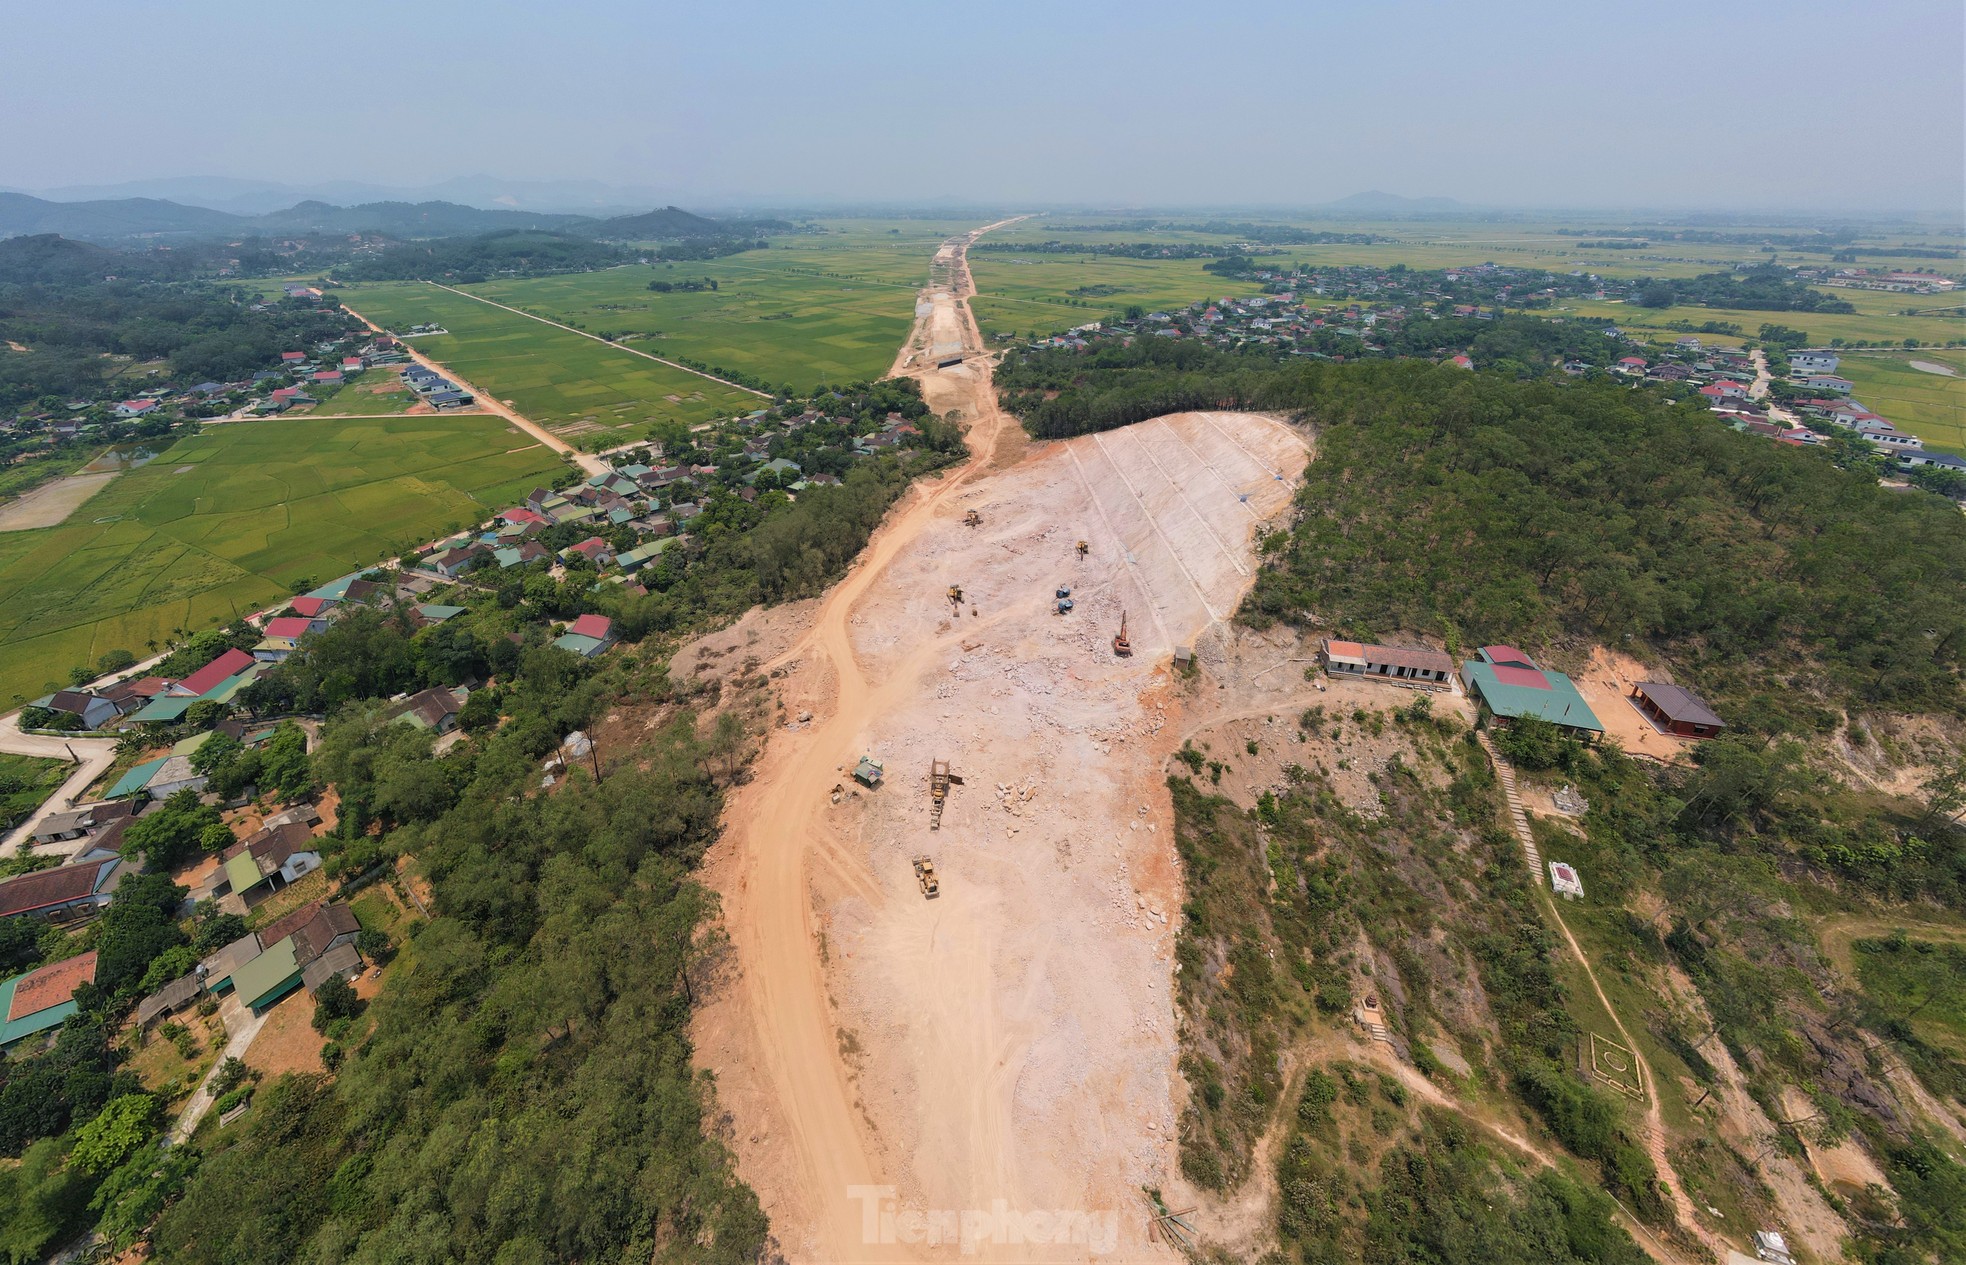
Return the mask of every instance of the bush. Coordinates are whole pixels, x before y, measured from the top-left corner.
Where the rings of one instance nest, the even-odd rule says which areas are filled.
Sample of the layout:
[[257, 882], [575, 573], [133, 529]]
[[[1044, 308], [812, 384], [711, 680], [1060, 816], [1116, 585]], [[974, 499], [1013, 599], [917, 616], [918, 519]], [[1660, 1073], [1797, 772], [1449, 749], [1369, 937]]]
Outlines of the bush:
[[316, 990], [316, 1007], [312, 1022], [316, 1031], [325, 1033], [336, 1021], [352, 1018], [361, 1012], [363, 1003], [346, 980], [333, 975]]

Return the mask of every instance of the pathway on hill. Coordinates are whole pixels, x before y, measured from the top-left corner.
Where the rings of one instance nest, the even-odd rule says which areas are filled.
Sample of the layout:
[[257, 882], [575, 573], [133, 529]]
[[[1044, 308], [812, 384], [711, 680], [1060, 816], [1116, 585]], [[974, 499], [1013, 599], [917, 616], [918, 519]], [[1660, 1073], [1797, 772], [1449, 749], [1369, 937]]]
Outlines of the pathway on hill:
[[632, 348], [577, 328], [449, 286], [434, 282], [426, 282], [434, 287], [601, 343], [606, 346], [659, 363], [672, 368], [769, 400], [773, 398], [771, 393], [746, 386], [684, 364]]
[[[608, 467], [600, 458], [581, 452], [542, 425], [522, 415], [509, 405], [471, 383], [447, 366], [440, 364], [400, 339], [397, 346], [418, 364], [449, 379], [472, 394], [482, 410], [495, 414], [536, 439], [549, 449], [571, 460], [589, 476], [605, 473]], [[385, 329], [351, 306], [338, 295], [337, 302], [375, 333], [387, 333]]]
[[1566, 923], [1550, 890], [1533, 832], [1516, 791], [1513, 765], [1492, 742], [1485, 729], [1476, 729], [1477, 737], [1497, 772], [1504, 790], [1511, 827], [1522, 845], [1541, 903], [1555, 924], [1631, 1058], [1644, 1093], [1645, 1119], [1639, 1140], [1663, 1182], [1677, 1222], [1697, 1237], [1717, 1258], [1724, 1259], [1728, 1247], [1698, 1220], [1695, 1208], [1666, 1153], [1666, 1138], [1658, 1087], [1648, 1061], [1599, 982], [1590, 960]]

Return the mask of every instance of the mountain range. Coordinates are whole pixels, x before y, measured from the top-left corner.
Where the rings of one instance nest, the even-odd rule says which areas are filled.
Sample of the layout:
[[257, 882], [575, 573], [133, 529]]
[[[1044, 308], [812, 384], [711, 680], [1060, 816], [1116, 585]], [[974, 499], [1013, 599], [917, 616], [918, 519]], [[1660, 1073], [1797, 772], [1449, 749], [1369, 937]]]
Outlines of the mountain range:
[[267, 213], [246, 215], [145, 197], [56, 202], [25, 194], [0, 192], [0, 237], [47, 234], [97, 242], [338, 233], [377, 233], [397, 238], [417, 239], [499, 232], [540, 230], [626, 240], [723, 236], [757, 229], [757, 221], [717, 221], [670, 206], [642, 213], [604, 218], [574, 214], [481, 208], [448, 201], [405, 202], [389, 200], [342, 207], [314, 199]]

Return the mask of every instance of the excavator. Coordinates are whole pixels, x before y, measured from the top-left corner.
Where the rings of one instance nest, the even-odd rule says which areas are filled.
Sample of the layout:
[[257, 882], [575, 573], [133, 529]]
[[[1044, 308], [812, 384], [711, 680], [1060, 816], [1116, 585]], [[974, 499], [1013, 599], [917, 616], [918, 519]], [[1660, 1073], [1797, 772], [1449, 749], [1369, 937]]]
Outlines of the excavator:
[[1113, 650], [1116, 655], [1124, 657], [1131, 657], [1132, 649], [1128, 635], [1127, 613], [1123, 611], [1121, 628], [1113, 639]]

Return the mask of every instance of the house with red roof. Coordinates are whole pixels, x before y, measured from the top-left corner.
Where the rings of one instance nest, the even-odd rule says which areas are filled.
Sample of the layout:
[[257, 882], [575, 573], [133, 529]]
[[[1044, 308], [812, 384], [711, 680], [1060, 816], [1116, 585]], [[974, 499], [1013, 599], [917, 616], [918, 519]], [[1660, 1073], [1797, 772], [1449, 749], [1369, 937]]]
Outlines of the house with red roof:
[[322, 619], [299, 616], [284, 616], [268, 620], [263, 630], [267, 636], [297, 640], [307, 635], [318, 632], [326, 627], [327, 621]]
[[507, 510], [499, 515], [500, 520], [510, 525], [519, 526], [536, 526], [543, 527], [551, 525], [551, 521], [533, 509], [521, 507]]
[[66, 864], [21, 875], [0, 882], [0, 918], [27, 916], [60, 919], [93, 913], [109, 902], [113, 889], [112, 876], [123, 862], [120, 857], [111, 856], [98, 860]]
[[315, 372], [311, 376], [311, 380], [317, 383], [332, 385], [341, 383], [344, 379], [343, 374], [337, 370], [324, 370]]
[[1722, 396], [1733, 398], [1745, 398], [1748, 393], [1747, 389], [1743, 384], [1727, 379], [1718, 379], [1711, 384]]
[[281, 352], [281, 359], [284, 364], [293, 364], [305, 361], [306, 357], [305, 353], [296, 351]]
[[336, 603], [331, 599], [308, 596], [294, 598], [289, 604], [290, 609], [297, 615], [311, 619], [322, 618]]
[[615, 556], [610, 545], [600, 537], [591, 537], [570, 547], [567, 552], [584, 556], [594, 563], [597, 568], [604, 568], [613, 564]]
[[98, 955], [95, 949], [80, 955], [45, 965], [18, 977], [0, 982], [0, 1049], [11, 1050], [32, 1037], [41, 1036], [44, 1041], [50, 1039], [50, 1031], [80, 1009], [73, 997], [81, 987], [94, 981]]
[[113, 412], [116, 417], [125, 419], [143, 416], [155, 410], [158, 406], [158, 401], [149, 399], [134, 399], [120, 402], [114, 406]]
[[1449, 359], [1448, 364], [1461, 369], [1471, 370], [1475, 367], [1471, 358], [1465, 354], [1457, 354]]
[[178, 697], [201, 697], [254, 665], [255, 661], [252, 655], [236, 648], [229, 649], [195, 673], [178, 682], [169, 692]]
[[1629, 356], [1621, 358], [1617, 363], [1616, 368], [1619, 372], [1636, 373], [1644, 371], [1648, 364], [1646, 359], [1636, 356]]

